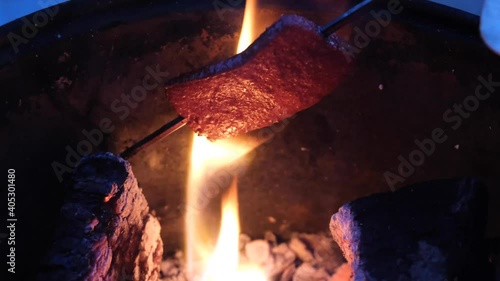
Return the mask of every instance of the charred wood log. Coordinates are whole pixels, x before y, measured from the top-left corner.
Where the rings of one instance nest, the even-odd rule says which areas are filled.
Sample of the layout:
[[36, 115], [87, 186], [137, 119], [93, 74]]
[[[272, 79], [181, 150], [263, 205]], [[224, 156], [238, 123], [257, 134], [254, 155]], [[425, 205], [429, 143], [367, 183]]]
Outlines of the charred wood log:
[[53, 244], [42, 266], [42, 271], [38, 276], [38, 280], [63, 280], [67, 281], [86, 280], [137, 280], [146, 281], [159, 279], [160, 265], [162, 259], [163, 245], [160, 235], [160, 225], [157, 219], [149, 213], [149, 207], [133, 173], [130, 164], [122, 159], [110, 153], [102, 153], [84, 158], [75, 170], [73, 177], [74, 181], [61, 210], [60, 222], [56, 231]]
[[374, 281], [400, 281], [491, 280], [492, 276], [485, 276], [486, 272], [487, 260], [484, 248], [487, 211], [487, 199], [486, 188], [475, 179], [468, 178], [456, 180], [442, 180], [413, 185], [391, 193], [378, 194], [353, 201], [344, 205], [331, 218], [330, 229], [334, 239], [340, 246], [353, 271], [355, 281], [367, 280]]

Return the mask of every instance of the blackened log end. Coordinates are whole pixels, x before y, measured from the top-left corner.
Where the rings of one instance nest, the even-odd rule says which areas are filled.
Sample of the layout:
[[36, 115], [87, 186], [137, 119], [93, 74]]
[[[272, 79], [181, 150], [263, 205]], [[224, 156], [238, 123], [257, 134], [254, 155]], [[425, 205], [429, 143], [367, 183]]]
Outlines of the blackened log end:
[[476, 280], [483, 272], [485, 261], [483, 247], [487, 213], [487, 199], [486, 188], [479, 180], [472, 178], [441, 180], [412, 185], [392, 193], [378, 194], [359, 199], [344, 205], [331, 218], [330, 229], [334, 239], [340, 246], [354, 273], [354, 280], [456, 280]]
[[55, 232], [52, 247], [43, 263], [42, 269], [37, 280], [157, 280], [159, 276], [159, 266], [162, 258], [163, 246], [160, 236], [160, 225], [157, 219], [149, 213], [149, 206], [140, 188], [128, 162], [110, 153], [101, 153], [85, 157], [75, 169], [72, 186], [69, 190], [61, 210], [59, 224]]

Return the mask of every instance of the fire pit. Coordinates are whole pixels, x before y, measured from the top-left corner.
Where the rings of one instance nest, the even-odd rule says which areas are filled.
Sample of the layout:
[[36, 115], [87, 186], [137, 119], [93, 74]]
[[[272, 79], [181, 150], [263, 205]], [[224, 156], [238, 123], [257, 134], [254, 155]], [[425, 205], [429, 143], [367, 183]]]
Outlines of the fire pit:
[[[487, 80], [500, 81], [499, 58], [487, 50], [479, 38], [476, 26], [467, 19], [445, 19], [413, 1], [401, 1], [402, 13], [391, 15], [390, 23], [373, 36], [366, 34], [366, 27], [376, 20], [368, 10], [336, 33], [353, 44], [361, 29], [368, 40], [354, 55], [356, 60], [353, 71], [337, 90], [314, 106], [259, 134], [273, 137], [247, 154], [236, 168], [241, 232], [258, 241], [251, 245], [249, 252], [263, 241], [283, 242], [297, 254], [302, 246], [331, 242], [328, 228], [331, 215], [348, 202], [375, 193], [392, 191], [417, 182], [465, 176], [480, 176], [489, 190], [489, 209], [486, 237], [500, 237], [499, 180], [499, 149], [498, 98], [494, 91], [473, 110], [461, 115], [455, 111], [454, 104], [465, 104], [480, 84], [487, 90]], [[30, 279], [40, 269], [36, 265], [48, 252], [67, 185], [74, 166], [84, 154], [100, 151], [110, 151], [117, 154], [178, 115], [166, 101], [162, 85], [169, 79], [233, 55], [236, 49], [244, 13], [244, 5], [221, 1], [140, 4], [133, 1], [120, 1], [114, 4], [93, 7], [79, 0], [61, 5], [58, 15], [15, 54], [9, 41], [2, 41], [0, 83], [6, 94], [1, 103], [5, 112], [3, 120], [3, 160], [17, 170], [19, 211], [18, 248], [18, 267], [21, 278]], [[164, 271], [175, 268], [170, 265], [185, 259], [185, 218], [190, 206], [186, 201], [192, 138], [192, 131], [184, 128], [129, 160], [149, 205], [161, 222], [164, 248]], [[327, 0], [283, 2], [263, 1], [259, 3], [257, 29], [260, 33], [283, 13], [299, 14], [322, 25], [352, 6], [351, 1], [337, 1], [333, 6]], [[212, 193], [205, 207], [207, 234], [214, 240], [220, 230], [221, 202], [225, 189]], [[338, 247], [328, 254], [331, 264], [322, 266], [330, 276], [344, 261]], [[21, 30], [23, 22], [19, 21], [3, 27], [2, 32]], [[442, 129], [447, 138], [441, 142], [434, 141], [435, 129]], [[419, 145], [433, 139], [434, 149], [429, 153]], [[229, 187], [233, 177], [222, 176]], [[184, 257], [175, 259], [174, 254], [183, 250]], [[303, 262], [312, 250], [301, 252]], [[424, 155], [423, 160], [411, 161], [418, 154]], [[143, 99], [139, 93], [139, 88], [147, 89]], [[139, 99], [128, 99], [136, 90]], [[287, 249], [281, 249], [282, 257], [287, 257]], [[152, 79], [144, 84], [146, 75]]]

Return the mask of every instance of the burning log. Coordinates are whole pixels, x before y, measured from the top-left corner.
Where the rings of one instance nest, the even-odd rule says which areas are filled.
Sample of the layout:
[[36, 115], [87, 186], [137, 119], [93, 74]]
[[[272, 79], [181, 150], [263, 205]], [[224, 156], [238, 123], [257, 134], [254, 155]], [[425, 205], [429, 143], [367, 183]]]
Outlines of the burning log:
[[409, 186], [392, 193], [377, 194], [354, 201], [344, 205], [331, 218], [330, 229], [334, 239], [340, 246], [353, 271], [355, 281], [363, 280], [488, 280], [483, 276], [486, 258], [483, 252], [484, 234], [487, 210], [487, 196], [485, 187], [475, 179], [466, 178], [458, 180], [441, 180]]
[[101, 153], [83, 159], [74, 172], [74, 182], [65, 201], [61, 210], [60, 223], [55, 233], [54, 242], [38, 276], [38, 280], [139, 280], [143, 281], [158, 280], [163, 249], [163, 245], [160, 235], [160, 225], [157, 219], [149, 213], [149, 207], [133, 173], [129, 163], [109, 153]]

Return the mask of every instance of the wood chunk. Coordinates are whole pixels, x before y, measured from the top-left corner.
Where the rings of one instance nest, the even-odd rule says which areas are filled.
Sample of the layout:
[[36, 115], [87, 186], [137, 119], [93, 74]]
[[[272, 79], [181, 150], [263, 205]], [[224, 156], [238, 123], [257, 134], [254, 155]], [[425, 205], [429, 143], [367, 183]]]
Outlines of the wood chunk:
[[[294, 253], [284, 242], [272, 248], [272, 253], [274, 258], [274, 262], [273, 267], [269, 275], [270, 276], [277, 276], [281, 275], [282, 276], [281, 280], [291, 280], [294, 271], [292, 271], [288, 268], [291, 266], [295, 269], [294, 262], [297, 259]], [[286, 276], [287, 274], [291, 274], [290, 276]]]
[[160, 225], [157, 219], [149, 213], [149, 206], [137, 183], [129, 163], [122, 159], [110, 153], [100, 153], [83, 159], [77, 167], [73, 175], [74, 182], [69, 191], [62, 207], [60, 221], [56, 231], [53, 244], [42, 266], [42, 270], [38, 276], [38, 280], [63, 280], [67, 281], [86, 280], [128, 280], [147, 281], [158, 280], [163, 249], [163, 245], [160, 235]]
[[313, 105], [335, 89], [349, 71], [350, 66], [343, 51], [347, 50], [348, 44], [334, 34], [327, 39], [323, 38], [318, 31], [318, 26], [305, 18], [294, 15], [286, 15], [270, 27], [245, 51], [220, 63], [208, 66], [198, 71], [173, 80], [167, 83], [166, 91], [168, 100], [179, 114], [188, 119], [188, 125], [197, 133], [213, 140], [235, 136], [242, 133], [269, 126]]
[[261, 240], [255, 240], [250, 242], [245, 245], [245, 254], [251, 264], [262, 265], [264, 265], [271, 257], [272, 259], [271, 252], [271, 248], [269, 243], [265, 240], [259, 239]]
[[330, 279], [330, 275], [327, 273], [325, 269], [320, 267], [318, 268], [307, 262], [305, 262], [300, 265], [296, 270], [294, 275], [292, 281], [327, 281]]
[[464, 179], [435, 181], [413, 185], [399, 190], [393, 193], [376, 194], [345, 204], [331, 218], [330, 229], [334, 239], [340, 246], [353, 271], [355, 281], [367, 280], [374, 281], [385, 280], [389, 281], [470, 280], [491, 280], [483, 275], [486, 259], [483, 253], [483, 246], [487, 212], [487, 196], [485, 187], [476, 179], [466, 178]]
[[290, 249], [294, 252], [301, 261], [306, 262], [310, 262], [314, 260], [314, 258], [313, 254], [307, 246], [302, 240], [297, 237], [292, 237], [289, 244]]

